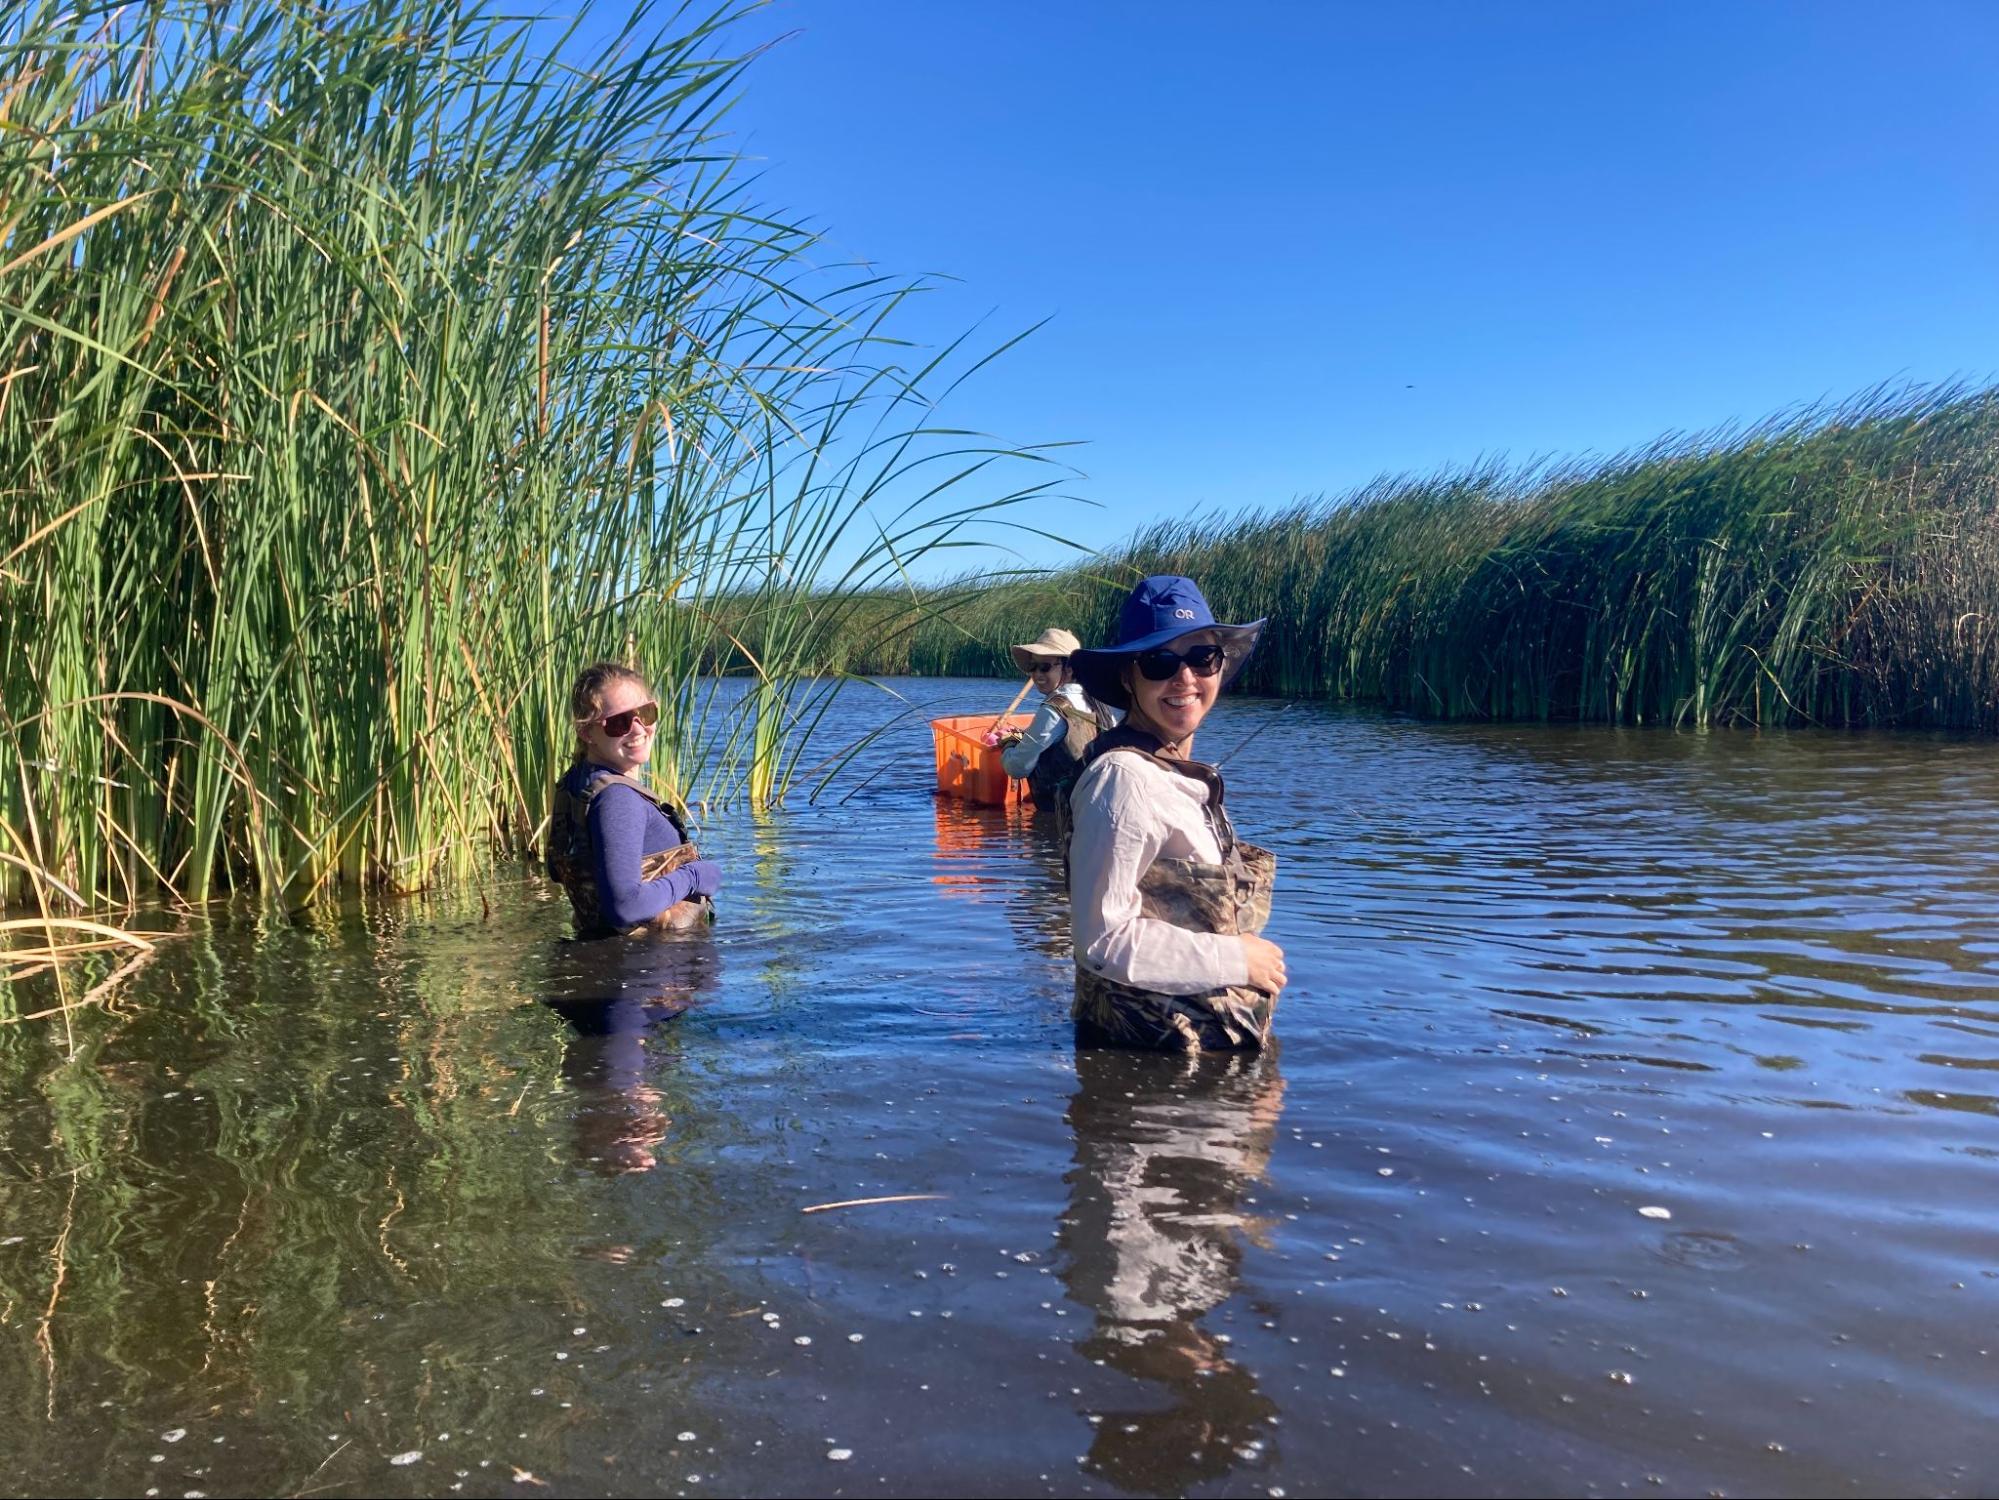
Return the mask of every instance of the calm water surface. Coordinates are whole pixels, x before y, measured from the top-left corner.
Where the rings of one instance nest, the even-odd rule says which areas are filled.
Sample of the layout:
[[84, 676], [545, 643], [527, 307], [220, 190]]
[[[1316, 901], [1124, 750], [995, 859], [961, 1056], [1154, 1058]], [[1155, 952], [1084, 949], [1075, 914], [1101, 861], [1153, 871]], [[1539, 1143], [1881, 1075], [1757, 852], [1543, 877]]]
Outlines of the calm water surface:
[[[1034, 818], [934, 800], [921, 714], [885, 738], [828, 796], [763, 820], [716, 813], [703, 833], [731, 880], [711, 942], [571, 945], [559, 893], [521, 872], [425, 902], [372, 902], [287, 924], [218, 920], [175, 940], [67, 1045], [58, 1023], [0, 1030], [0, 1488], [32, 1494], [1534, 1494], [1984, 1494], [1999, 1484], [1999, 746], [1945, 739], [1428, 726], [1320, 707], [1226, 702], [1201, 739], [1211, 757], [1263, 729], [1227, 767], [1238, 823], [1281, 856], [1275, 926], [1292, 974], [1273, 1052], [1248, 1060], [1076, 1055], [1066, 1028], [1070, 968], [1057, 862]], [[926, 711], [998, 709], [1010, 684], [900, 683]], [[804, 1214], [814, 1204], [905, 1193], [929, 1197]], [[884, 699], [855, 695], [854, 726], [879, 721]]]

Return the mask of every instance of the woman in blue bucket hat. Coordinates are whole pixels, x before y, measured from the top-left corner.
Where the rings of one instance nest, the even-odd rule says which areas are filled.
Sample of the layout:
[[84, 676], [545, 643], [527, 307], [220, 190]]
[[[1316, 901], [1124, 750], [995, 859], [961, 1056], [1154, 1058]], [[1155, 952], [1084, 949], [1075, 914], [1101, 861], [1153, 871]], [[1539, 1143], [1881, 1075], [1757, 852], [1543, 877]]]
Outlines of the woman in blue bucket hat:
[[1269, 916], [1275, 856], [1237, 838], [1226, 812], [1221, 774], [1191, 757], [1195, 734], [1222, 690], [1247, 660], [1265, 623], [1222, 625], [1190, 578], [1154, 575], [1138, 583], [1122, 606], [1117, 644], [1073, 654], [1073, 674], [1093, 699], [1126, 711], [1123, 725], [1096, 738], [1071, 796], [1070, 891], [1077, 976], [1073, 1011], [1079, 1044], [1184, 1051], [1259, 1048], [1268, 1039], [1276, 998], [1287, 981], [1282, 950], [1259, 935]]

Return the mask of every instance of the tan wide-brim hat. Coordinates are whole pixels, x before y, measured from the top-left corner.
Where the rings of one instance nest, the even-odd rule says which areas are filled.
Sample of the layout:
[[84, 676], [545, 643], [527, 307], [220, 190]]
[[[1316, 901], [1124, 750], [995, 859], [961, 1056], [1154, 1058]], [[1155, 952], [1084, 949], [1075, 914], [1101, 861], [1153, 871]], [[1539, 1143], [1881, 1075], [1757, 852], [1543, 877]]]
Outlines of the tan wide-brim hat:
[[1080, 642], [1075, 635], [1065, 629], [1049, 628], [1033, 643], [1012, 645], [1009, 649], [1015, 663], [1022, 672], [1030, 671], [1037, 660], [1057, 659], [1065, 661], [1080, 648]]

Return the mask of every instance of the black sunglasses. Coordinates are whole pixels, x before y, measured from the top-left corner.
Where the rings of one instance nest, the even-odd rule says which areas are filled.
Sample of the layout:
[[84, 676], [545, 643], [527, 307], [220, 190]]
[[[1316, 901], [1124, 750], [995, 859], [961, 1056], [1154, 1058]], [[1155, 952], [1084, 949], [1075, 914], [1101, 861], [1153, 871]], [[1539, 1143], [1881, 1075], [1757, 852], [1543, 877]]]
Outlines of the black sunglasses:
[[1215, 676], [1222, 668], [1227, 659], [1227, 652], [1223, 647], [1211, 644], [1193, 646], [1183, 654], [1164, 649], [1155, 649], [1138, 654], [1135, 659], [1138, 670], [1148, 681], [1159, 682], [1168, 681], [1177, 675], [1183, 665], [1191, 669], [1196, 676], [1204, 678]]

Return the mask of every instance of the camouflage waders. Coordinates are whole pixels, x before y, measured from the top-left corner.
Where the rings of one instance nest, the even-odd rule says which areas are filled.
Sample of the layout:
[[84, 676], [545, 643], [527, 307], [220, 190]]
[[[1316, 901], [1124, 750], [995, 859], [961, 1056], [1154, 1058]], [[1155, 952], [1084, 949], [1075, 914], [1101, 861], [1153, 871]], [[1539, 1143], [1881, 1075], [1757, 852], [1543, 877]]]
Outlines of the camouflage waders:
[[1043, 751], [1027, 777], [1034, 804], [1038, 808], [1065, 814], [1068, 796], [1086, 764], [1090, 747], [1100, 734], [1113, 727], [1108, 713], [1099, 706], [1089, 715], [1058, 701], [1056, 706], [1066, 725], [1064, 737]]
[[636, 780], [616, 773], [593, 778], [580, 796], [559, 781], [554, 794], [548, 845], [547, 867], [550, 876], [563, 886], [571, 904], [579, 938], [595, 938], [616, 935], [636, 936], [648, 932], [685, 930], [714, 920], [712, 902], [706, 896], [691, 896], [669, 907], [649, 922], [628, 928], [612, 928], [602, 919], [600, 894], [594, 876], [595, 852], [588, 821], [589, 805], [612, 784], [630, 787], [659, 809], [682, 841], [674, 848], [646, 855], [640, 863], [640, 880], [653, 881], [700, 857], [697, 847], [686, 839], [685, 827], [676, 810]]
[[[1138, 880], [1142, 916], [1192, 931], [1223, 935], [1260, 934], [1269, 919], [1276, 861], [1271, 851], [1237, 840], [1224, 806], [1220, 773], [1204, 764], [1165, 757], [1135, 741], [1151, 738], [1138, 731], [1120, 732], [1091, 756], [1092, 761], [1107, 753], [1141, 754], [1167, 770], [1202, 781], [1209, 790], [1206, 812], [1223, 857], [1219, 864], [1187, 859], [1157, 858]], [[1269, 1037], [1277, 996], [1245, 985], [1197, 993], [1172, 995], [1138, 989], [1088, 972], [1078, 964], [1072, 1013], [1079, 1044], [1173, 1051], [1260, 1049]]]

